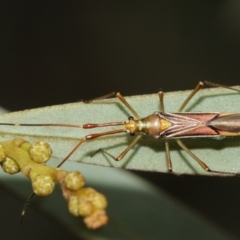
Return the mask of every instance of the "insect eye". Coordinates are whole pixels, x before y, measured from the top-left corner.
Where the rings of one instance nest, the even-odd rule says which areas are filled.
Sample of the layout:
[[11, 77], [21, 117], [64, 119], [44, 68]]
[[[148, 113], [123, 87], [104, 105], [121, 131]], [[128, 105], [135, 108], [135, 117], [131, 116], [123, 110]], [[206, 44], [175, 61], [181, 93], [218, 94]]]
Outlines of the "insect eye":
[[129, 120], [134, 120], [133, 116], [129, 116], [128, 119]]
[[135, 132], [130, 132], [130, 136], [135, 136]]

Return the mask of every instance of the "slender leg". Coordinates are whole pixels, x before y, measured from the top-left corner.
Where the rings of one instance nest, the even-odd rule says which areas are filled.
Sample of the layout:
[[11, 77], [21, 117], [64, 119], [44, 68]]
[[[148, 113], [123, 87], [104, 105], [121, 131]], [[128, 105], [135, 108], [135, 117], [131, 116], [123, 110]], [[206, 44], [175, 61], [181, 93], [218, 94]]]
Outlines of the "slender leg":
[[103, 96], [88, 100], [84, 100], [85, 103], [90, 103], [96, 101], [94, 100], [99, 100], [106, 99], [112, 97], [114, 97], [116, 94], [116, 92], [112, 92], [112, 93], [107, 94]]
[[88, 103], [90, 103], [95, 101], [96, 100], [100, 100], [115, 96], [127, 107], [134, 116], [136, 119], [140, 119], [140, 117], [137, 113], [133, 108], [121, 94], [121, 93], [112, 92], [112, 93], [107, 94], [103, 96], [96, 98], [85, 101], [83, 102]]
[[82, 139], [78, 142], [78, 143], [68, 154], [57, 166], [58, 169], [62, 164], [63, 166], [63, 162], [64, 164], [69, 158], [80, 146], [86, 139], [86, 137]]
[[122, 95], [118, 92], [116, 95], [117, 98], [129, 109], [136, 119], [138, 119], [138, 120], [142, 118], [137, 114], [137, 113], [127, 101]]
[[124, 129], [120, 129], [118, 130], [114, 130], [106, 132], [99, 133], [86, 135], [85, 137], [81, 139], [78, 143], [71, 151], [61, 162], [57, 167], [59, 167], [68, 159], [69, 159], [70, 156], [82, 145], [82, 143], [88, 140], [90, 140], [100, 137], [108, 135], [111, 135], [119, 133], [126, 132], [126, 130]]
[[101, 152], [106, 154], [112, 158], [116, 161], [119, 161], [124, 158], [124, 156], [128, 153], [131, 148], [133, 148], [143, 135], [143, 134], [140, 133], [137, 137], [134, 138], [134, 139], [122, 153], [118, 155], [120, 156], [116, 157], [111, 154], [104, 149], [101, 148], [96, 151], [92, 156], [94, 156], [96, 153]]
[[159, 91], [158, 95], [159, 93], [160, 107], [161, 112], [165, 112], [164, 106], [164, 102], [163, 99], [164, 95], [162, 91]]
[[236, 175], [238, 174], [226, 172], [213, 170], [211, 169], [202, 161], [194, 154], [183, 144], [181, 140], [177, 139], [176, 140], [176, 141], [180, 147], [192, 157], [202, 168], [204, 170], [207, 172], [215, 173], [219, 174], [228, 175]]
[[225, 85], [220, 84], [207, 81], [204, 81], [205, 85], [216, 87], [220, 87], [228, 89], [235, 91], [240, 92], [240, 90], [236, 88], [227, 86]]
[[199, 82], [195, 88], [183, 103], [180, 107], [178, 111], [178, 112], [182, 112], [182, 111], [188, 103], [197, 92], [205, 85], [211, 86], [214, 87], [220, 87], [228, 89], [235, 91], [240, 92], [240, 90], [236, 88], [227, 86], [220, 84], [214, 83], [207, 81], [202, 81], [204, 82]]
[[204, 84], [203, 82], [199, 82], [195, 88], [187, 98], [182, 104], [179, 109], [178, 112], [182, 112], [182, 111], [188, 103], [192, 98], [204, 85]]
[[167, 160], [167, 167], [169, 172], [172, 172], [172, 164], [170, 154], [170, 150], [168, 141], [165, 141], [165, 148]]

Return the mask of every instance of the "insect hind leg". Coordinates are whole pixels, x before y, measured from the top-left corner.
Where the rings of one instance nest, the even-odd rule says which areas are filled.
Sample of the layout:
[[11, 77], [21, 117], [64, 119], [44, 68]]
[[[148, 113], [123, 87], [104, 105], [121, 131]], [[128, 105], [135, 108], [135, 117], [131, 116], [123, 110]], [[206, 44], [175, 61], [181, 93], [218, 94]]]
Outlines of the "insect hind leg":
[[214, 170], [210, 169], [207, 164], [206, 164], [201, 160], [191, 151], [184, 145], [186, 144], [183, 144], [181, 140], [177, 139], [176, 140], [176, 141], [180, 147], [194, 159], [201, 167], [201, 168], [207, 172], [218, 174], [226, 176], [235, 176], [239, 175], [239, 174], [227, 172]]
[[178, 112], [182, 112], [183, 110], [189, 102], [193, 97], [200, 89], [204, 87], [204, 85], [215, 87], [219, 87], [229, 89], [233, 91], [235, 91], [240, 92], [240, 89], [239, 89], [216, 83], [215, 83], [208, 81], [204, 80], [206, 81], [200, 81], [194, 89], [182, 104], [179, 109]]
[[215, 83], [208, 81], [205, 80], [204, 83], [206, 85], [214, 87], [219, 87], [229, 89], [235, 91], [240, 92], [240, 89], [239, 89], [232, 87], [231, 87], [224, 85], [216, 83]]

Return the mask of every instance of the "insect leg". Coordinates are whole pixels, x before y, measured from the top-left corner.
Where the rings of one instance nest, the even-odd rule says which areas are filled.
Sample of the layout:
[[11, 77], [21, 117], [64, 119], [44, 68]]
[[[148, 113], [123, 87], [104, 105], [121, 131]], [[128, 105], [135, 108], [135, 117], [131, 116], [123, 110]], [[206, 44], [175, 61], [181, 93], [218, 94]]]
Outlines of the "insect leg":
[[139, 115], [137, 113], [127, 101], [122, 95], [118, 92], [116, 95], [117, 98], [129, 109], [136, 119], [139, 119], [137, 120], [141, 119]]
[[134, 147], [134, 146], [140, 139], [143, 135], [141, 132], [139, 135], [138, 133], [138, 136], [134, 138], [134, 139], [122, 153], [117, 157], [114, 156], [105, 150], [106, 149], [101, 148], [95, 152], [92, 156], [94, 156], [96, 153], [101, 152], [106, 154], [112, 158], [116, 161], [119, 161], [124, 158], [124, 157], [128, 152], [130, 149]]
[[225, 85], [220, 84], [211, 82], [205, 80], [205, 82], [204, 80], [205, 85], [216, 87], [220, 87], [228, 89], [235, 91], [240, 92], [240, 90], [236, 88], [227, 86]]
[[112, 92], [112, 93], [107, 94], [103, 96], [88, 100], [85, 100], [82, 102], [86, 103], [90, 103], [96, 101], [94, 100], [99, 100], [106, 99], [112, 97], [114, 97], [116, 94], [116, 92]]
[[172, 164], [170, 154], [170, 150], [168, 141], [165, 141], [165, 147], [167, 162], [167, 167], [169, 172], [172, 172]]
[[164, 102], [163, 99], [164, 95], [163, 91], [159, 91], [158, 95], [159, 93], [160, 107], [161, 112], [165, 112], [164, 106]]
[[82, 138], [84, 139], [81, 139], [78, 143], [68, 154], [57, 166], [58, 169], [62, 164], [63, 166], [63, 162], [64, 164], [69, 158], [80, 146], [86, 139], [87, 138]]
[[199, 82], [195, 88], [187, 98], [182, 104], [179, 109], [178, 111], [181, 112], [196, 93], [205, 85], [211, 86], [214, 87], [220, 87], [228, 89], [235, 91], [240, 92], [240, 90], [236, 88], [227, 86], [220, 84], [207, 81], [202, 81], [204, 82]]
[[204, 86], [204, 82], [199, 82], [195, 88], [187, 98], [182, 104], [179, 109], [178, 112], [182, 112], [182, 111], [188, 103], [197, 92]]
[[226, 172], [213, 170], [211, 169], [201, 160], [194, 154], [183, 144], [181, 140], [177, 139], [176, 140], [176, 141], [180, 147], [192, 157], [202, 168], [203, 169], [207, 172], [215, 173], [219, 174], [230, 175], [236, 175], [238, 174]]
[[94, 139], [100, 137], [108, 135], [113, 135], [119, 133], [126, 132], [126, 130], [124, 129], [117, 129], [119, 130], [114, 130], [106, 132], [99, 133], [86, 135], [85, 137], [81, 139], [78, 143], [69, 153], [60, 163], [57, 167], [60, 167], [64, 162], [68, 160], [71, 155], [81, 146], [83, 142]]

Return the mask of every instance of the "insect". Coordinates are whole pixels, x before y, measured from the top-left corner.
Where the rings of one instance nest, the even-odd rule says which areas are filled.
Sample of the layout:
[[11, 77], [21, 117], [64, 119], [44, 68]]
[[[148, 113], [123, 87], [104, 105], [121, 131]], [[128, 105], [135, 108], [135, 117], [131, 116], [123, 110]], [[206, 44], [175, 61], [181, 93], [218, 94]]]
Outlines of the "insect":
[[[211, 112], [205, 113], [183, 112], [182, 111], [197, 92], [205, 85], [226, 88], [235, 91], [240, 92], [240, 90], [235, 88], [213, 83], [211, 82], [206, 81], [202, 82], [199, 82], [195, 88], [181, 105], [177, 113], [169, 113], [164, 111], [163, 91], [159, 92], [160, 108], [161, 112], [157, 111], [142, 119], [137, 113], [120, 93], [109, 94], [114, 95], [129, 109], [133, 116], [130, 116], [127, 121], [100, 123], [87, 123], [82, 125], [64, 124], [61, 123], [57, 124], [45, 123], [47, 124], [22, 124], [0, 123], [0, 125], [34, 126], [47, 126], [68, 127], [88, 129], [101, 127], [124, 126], [120, 129], [87, 135], [78, 142], [78, 143], [71, 151], [61, 162], [57, 167], [59, 167], [86, 141], [105, 136], [126, 132], [133, 136], [137, 133], [137, 135], [124, 151], [122, 152], [116, 157], [105, 150], [101, 148], [96, 152], [101, 152], [106, 154], [115, 160], [120, 161], [137, 143], [141, 139], [143, 135], [148, 135], [156, 139], [163, 139], [164, 141], [167, 161], [167, 167], [170, 173], [173, 171], [172, 161], [170, 155], [169, 139], [175, 139], [178, 145], [198, 163], [204, 171], [220, 174], [234, 174], [225, 172], [213, 170], [211, 169], [191, 151], [184, 145], [180, 138], [185, 138], [231, 136], [240, 136], [240, 113], [227, 113]], [[103, 97], [110, 97], [107, 95]]]

